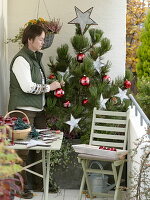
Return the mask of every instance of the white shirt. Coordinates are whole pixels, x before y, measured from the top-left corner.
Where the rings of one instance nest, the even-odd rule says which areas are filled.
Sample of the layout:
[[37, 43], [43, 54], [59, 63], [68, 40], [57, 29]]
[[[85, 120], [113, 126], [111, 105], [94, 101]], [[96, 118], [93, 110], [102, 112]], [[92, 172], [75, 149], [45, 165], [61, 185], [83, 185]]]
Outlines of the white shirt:
[[[50, 90], [50, 85], [44, 84], [44, 76], [42, 71], [41, 70], [42, 80], [42, 84], [37, 84], [32, 81], [31, 74], [30, 66], [28, 62], [21, 56], [20, 56], [16, 58], [13, 64], [12, 70], [15, 75], [18, 82], [20, 86], [23, 91], [23, 92], [27, 93], [31, 93], [35, 95], [43, 93], [43, 107], [45, 104], [45, 93], [49, 92]], [[16, 107], [19, 109], [34, 111], [42, 111], [43, 109], [44, 108], [40, 109], [33, 107]]]

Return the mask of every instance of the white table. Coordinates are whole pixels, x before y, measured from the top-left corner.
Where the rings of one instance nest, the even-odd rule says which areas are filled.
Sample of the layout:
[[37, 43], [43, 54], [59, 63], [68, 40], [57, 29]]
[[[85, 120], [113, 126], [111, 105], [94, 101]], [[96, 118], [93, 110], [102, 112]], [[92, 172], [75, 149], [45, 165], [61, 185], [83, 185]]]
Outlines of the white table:
[[[38, 150], [42, 151], [42, 159], [24, 167], [23, 166], [23, 170], [29, 171], [28, 172], [40, 177], [43, 178], [44, 196], [44, 200], [48, 200], [49, 183], [50, 167], [50, 154], [52, 150], [60, 150], [62, 142], [63, 137], [63, 133], [61, 132], [60, 134], [56, 134], [56, 137], [57, 135], [58, 139], [49, 144], [52, 146], [46, 147], [42, 146], [38, 146], [30, 148], [27, 148], [26, 145], [18, 144], [16, 144], [8, 147], [17, 150]], [[31, 167], [38, 164], [42, 162], [43, 174], [40, 174], [33, 171], [29, 169]]]

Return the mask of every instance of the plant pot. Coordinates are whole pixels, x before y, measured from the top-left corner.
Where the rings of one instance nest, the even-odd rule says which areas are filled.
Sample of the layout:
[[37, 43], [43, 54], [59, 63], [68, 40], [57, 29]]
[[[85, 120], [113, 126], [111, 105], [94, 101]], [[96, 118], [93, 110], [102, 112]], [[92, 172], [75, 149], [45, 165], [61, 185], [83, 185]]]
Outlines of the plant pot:
[[42, 48], [43, 49], [49, 48], [52, 44], [54, 38], [54, 34], [50, 32], [47, 32], [44, 40], [44, 44]]
[[[71, 160], [73, 160], [73, 163], [70, 163], [67, 168], [68, 169], [64, 169], [63, 166], [57, 166], [55, 171], [53, 175], [53, 177], [55, 181], [59, 188], [64, 189], [79, 189], [83, 173], [80, 162], [79, 164], [77, 158], [77, 153], [73, 152], [71, 154]], [[80, 139], [71, 139], [69, 142], [72, 144], [78, 144], [80, 143]]]

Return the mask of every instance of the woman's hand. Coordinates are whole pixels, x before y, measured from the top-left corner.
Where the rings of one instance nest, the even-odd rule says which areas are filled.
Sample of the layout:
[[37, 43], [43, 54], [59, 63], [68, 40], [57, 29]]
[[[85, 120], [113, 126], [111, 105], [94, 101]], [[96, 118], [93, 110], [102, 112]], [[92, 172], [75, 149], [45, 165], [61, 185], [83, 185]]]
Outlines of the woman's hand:
[[50, 89], [51, 91], [55, 90], [59, 88], [61, 88], [61, 84], [57, 81], [54, 81], [54, 82], [50, 84]]
[[65, 82], [62, 80], [60, 83], [60, 84], [63, 88], [65, 86]]

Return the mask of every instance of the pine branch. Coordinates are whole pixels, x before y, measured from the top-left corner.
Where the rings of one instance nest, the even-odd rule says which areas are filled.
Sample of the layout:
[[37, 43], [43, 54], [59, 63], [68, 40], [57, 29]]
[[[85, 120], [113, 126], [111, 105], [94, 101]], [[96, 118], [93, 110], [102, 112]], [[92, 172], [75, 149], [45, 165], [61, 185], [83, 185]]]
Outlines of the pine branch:
[[103, 38], [101, 41], [101, 46], [97, 49], [99, 49], [99, 56], [101, 56], [105, 54], [106, 53], [111, 50], [112, 45], [110, 44], [110, 40], [106, 38]]
[[93, 46], [101, 41], [101, 39], [103, 35], [103, 31], [98, 29], [90, 29], [89, 32], [91, 38], [92, 46]]
[[71, 37], [71, 42], [74, 49], [75, 49], [76, 53], [85, 52], [89, 47], [90, 46], [88, 38], [84, 37], [86, 36], [80, 35], [75, 35], [72, 39]]

